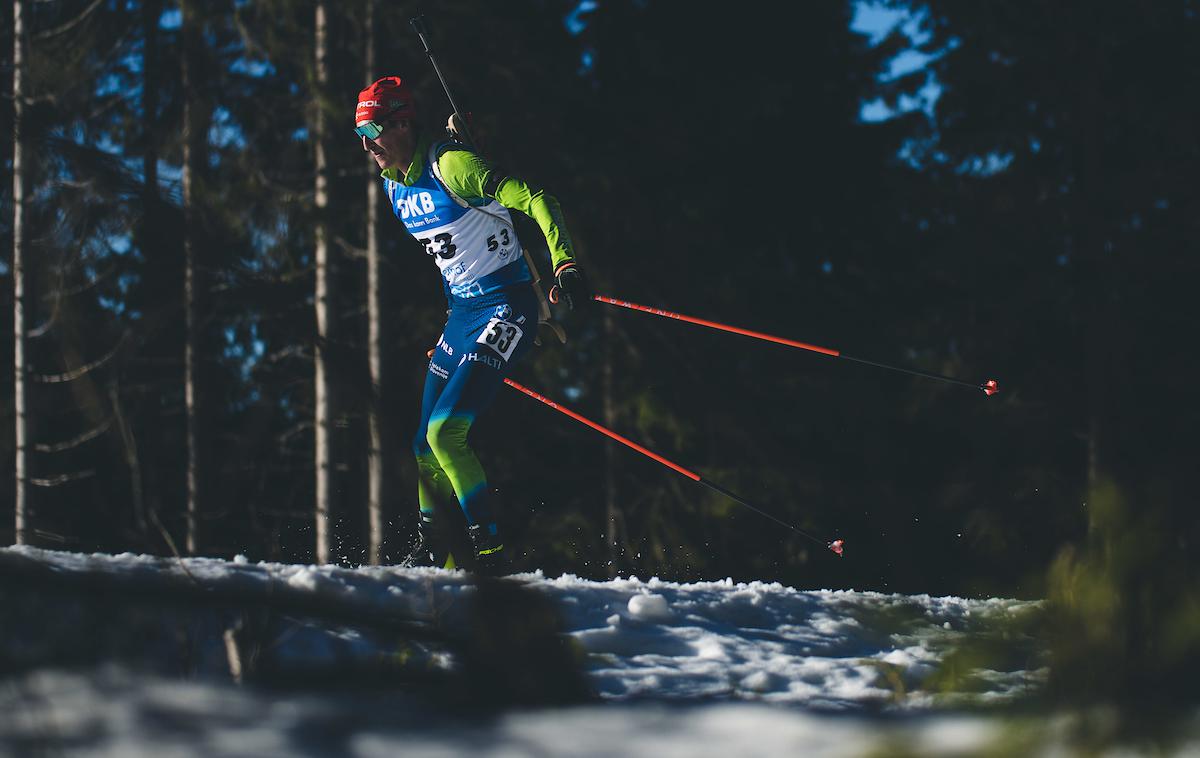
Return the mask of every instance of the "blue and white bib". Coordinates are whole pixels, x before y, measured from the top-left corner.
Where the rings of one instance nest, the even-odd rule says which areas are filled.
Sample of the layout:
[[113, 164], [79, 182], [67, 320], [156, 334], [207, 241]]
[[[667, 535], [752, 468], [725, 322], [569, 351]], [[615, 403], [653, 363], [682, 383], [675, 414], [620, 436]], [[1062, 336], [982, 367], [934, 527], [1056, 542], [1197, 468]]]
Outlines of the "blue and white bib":
[[470, 298], [490, 293], [518, 283], [533, 281], [514, 230], [509, 210], [497, 201], [481, 199], [481, 205], [462, 206], [446, 190], [433, 172], [432, 164], [438, 154], [436, 147], [431, 151], [418, 180], [412, 186], [384, 178], [384, 187], [395, 214], [415, 238], [424, 245], [426, 253], [433, 257], [442, 274], [448, 295], [457, 298]]

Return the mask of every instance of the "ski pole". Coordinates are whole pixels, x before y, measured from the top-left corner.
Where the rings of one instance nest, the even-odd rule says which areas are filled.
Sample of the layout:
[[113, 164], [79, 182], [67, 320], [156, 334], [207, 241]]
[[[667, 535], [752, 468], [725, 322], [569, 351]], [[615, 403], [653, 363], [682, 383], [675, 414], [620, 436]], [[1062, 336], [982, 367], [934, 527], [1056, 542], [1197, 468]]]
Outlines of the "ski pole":
[[647, 456], [665, 466], [754, 511], [776, 523], [794, 531], [808, 539], [823, 545], [841, 557], [843, 553], [844, 540], [836, 539], [830, 542], [826, 542], [801, 529], [758, 508], [732, 492], [704, 478], [698, 474], [579, 414], [506, 377], [505, 384], [597, 431]]
[[784, 345], [877, 367], [981, 390], [989, 396], [999, 393], [998, 380], [988, 379], [981, 383], [974, 383], [943, 375], [885, 364], [849, 355], [835, 349], [823, 347], [704, 319], [692, 317], [661, 309], [649, 307], [601, 295], [594, 295], [593, 300], [611, 305], [660, 316]]
[[466, 122], [466, 118], [459, 109], [452, 94], [448, 84], [437, 62], [428, 40], [428, 30], [425, 24], [425, 19], [423, 15], [419, 15], [410, 19], [410, 23], [420, 39], [425, 51], [431, 62], [452, 107], [454, 114], [457, 118], [454, 124], [455, 129], [461, 129], [469, 145], [474, 145], [475, 143]]

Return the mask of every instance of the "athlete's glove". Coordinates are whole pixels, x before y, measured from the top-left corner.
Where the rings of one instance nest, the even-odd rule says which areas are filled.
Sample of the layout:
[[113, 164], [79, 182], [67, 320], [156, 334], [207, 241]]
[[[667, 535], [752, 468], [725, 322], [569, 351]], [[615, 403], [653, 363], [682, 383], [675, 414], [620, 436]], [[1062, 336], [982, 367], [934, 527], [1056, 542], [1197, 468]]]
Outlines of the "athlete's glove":
[[582, 271], [574, 261], [567, 261], [559, 266], [555, 272], [555, 278], [556, 284], [550, 289], [549, 300], [557, 305], [563, 298], [571, 310], [587, 308], [592, 303], [593, 293]]

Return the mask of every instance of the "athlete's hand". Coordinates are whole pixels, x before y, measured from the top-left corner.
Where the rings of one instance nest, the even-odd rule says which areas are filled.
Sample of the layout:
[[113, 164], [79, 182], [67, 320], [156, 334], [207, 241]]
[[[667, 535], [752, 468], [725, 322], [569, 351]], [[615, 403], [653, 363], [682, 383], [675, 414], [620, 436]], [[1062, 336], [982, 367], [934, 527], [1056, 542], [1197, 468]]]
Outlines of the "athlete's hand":
[[556, 304], [564, 298], [570, 310], [584, 309], [592, 303], [593, 293], [582, 271], [574, 261], [568, 261], [559, 266], [555, 272], [555, 279], [556, 283], [551, 289], [549, 296], [551, 302]]

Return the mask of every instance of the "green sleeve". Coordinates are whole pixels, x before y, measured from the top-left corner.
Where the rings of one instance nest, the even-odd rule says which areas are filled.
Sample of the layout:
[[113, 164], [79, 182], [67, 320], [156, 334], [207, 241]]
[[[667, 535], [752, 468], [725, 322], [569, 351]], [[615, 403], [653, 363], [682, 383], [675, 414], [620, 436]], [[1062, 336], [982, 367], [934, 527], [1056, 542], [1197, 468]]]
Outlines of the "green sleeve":
[[495, 170], [484, 159], [467, 150], [448, 150], [438, 160], [438, 167], [448, 188], [464, 199], [493, 197], [505, 207], [520, 211], [534, 220], [543, 232], [551, 255], [552, 266], [555, 270], [564, 263], [574, 260], [573, 246], [557, 200], [540, 188], [534, 187], [522, 179], [509, 175], [502, 177], [492, 196], [484, 192]]

